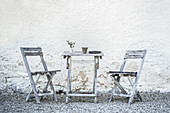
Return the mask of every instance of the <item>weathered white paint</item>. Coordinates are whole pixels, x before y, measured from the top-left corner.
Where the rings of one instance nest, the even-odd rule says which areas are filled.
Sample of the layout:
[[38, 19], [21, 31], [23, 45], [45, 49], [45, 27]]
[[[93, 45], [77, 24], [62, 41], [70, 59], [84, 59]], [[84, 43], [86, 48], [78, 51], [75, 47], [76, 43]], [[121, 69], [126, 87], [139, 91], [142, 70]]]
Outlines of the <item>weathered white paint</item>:
[[[111, 89], [112, 82], [110, 77], [105, 73], [110, 70], [118, 70], [123, 60], [122, 59], [126, 49], [146, 49], [148, 50], [139, 83], [138, 88], [141, 91], [158, 91], [165, 92], [170, 91], [170, 45], [169, 47], [170, 39], [170, 0], [0, 0], [0, 77], [0, 89], [3, 89], [7, 86], [11, 85], [17, 89], [28, 92], [29, 83], [29, 79], [26, 72], [20, 52], [19, 47], [24, 46], [37, 46], [42, 47], [49, 69], [61, 69], [62, 71], [54, 78], [55, 89], [62, 89], [66, 90], [66, 82], [67, 72], [65, 64], [67, 62], [60, 56], [64, 50], [70, 50], [65, 40], [68, 40], [76, 42], [75, 50], [81, 50], [81, 46], [88, 46], [90, 50], [102, 50], [105, 55], [100, 63], [100, 69], [98, 72], [98, 91], [107, 91]], [[93, 64], [87, 63], [82, 64], [80, 61], [74, 61], [73, 70], [73, 89], [83, 90], [79, 87], [81, 86], [86, 90], [91, 90], [93, 76]], [[34, 70], [38, 69], [39, 63], [36, 59], [34, 59], [31, 66]], [[133, 62], [129, 64], [133, 69], [137, 69]], [[93, 57], [88, 59], [93, 60]], [[43, 77], [41, 80], [45, 80]]]

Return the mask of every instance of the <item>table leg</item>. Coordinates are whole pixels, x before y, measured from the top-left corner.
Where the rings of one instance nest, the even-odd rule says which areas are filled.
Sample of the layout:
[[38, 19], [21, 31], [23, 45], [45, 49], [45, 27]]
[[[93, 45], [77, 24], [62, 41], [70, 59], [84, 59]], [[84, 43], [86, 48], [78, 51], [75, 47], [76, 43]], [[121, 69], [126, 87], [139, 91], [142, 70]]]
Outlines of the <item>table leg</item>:
[[70, 78], [71, 66], [70, 67], [71, 63], [71, 57], [67, 57], [67, 67], [68, 71], [67, 84], [67, 90], [66, 94], [67, 92], [66, 97], [66, 103], [68, 103], [68, 95], [71, 90], [71, 83]]
[[94, 74], [93, 87], [93, 93], [95, 93], [95, 77], [96, 65], [96, 57], [94, 57]]
[[99, 57], [94, 57], [94, 77], [93, 90], [94, 94], [95, 92], [95, 97], [94, 101], [96, 104], [97, 100], [97, 73], [98, 63], [96, 63], [96, 60], [99, 61], [98, 58]]
[[69, 92], [71, 92], [71, 71], [72, 61], [70, 56], [70, 60], [69, 73], [70, 73], [69, 76]]

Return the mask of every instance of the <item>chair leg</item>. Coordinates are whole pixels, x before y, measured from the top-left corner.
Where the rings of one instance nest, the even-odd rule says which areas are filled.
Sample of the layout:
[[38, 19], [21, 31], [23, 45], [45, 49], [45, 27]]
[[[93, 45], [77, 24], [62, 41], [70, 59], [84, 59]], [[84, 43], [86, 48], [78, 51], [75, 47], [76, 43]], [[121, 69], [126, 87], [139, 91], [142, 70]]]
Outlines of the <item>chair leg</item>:
[[48, 81], [44, 89], [43, 88], [43, 92], [47, 92], [48, 87], [54, 75], [46, 75], [48, 80]]
[[94, 102], [97, 103], [97, 96], [95, 96]]
[[66, 96], [66, 105], [68, 102], [68, 96]]
[[[30, 91], [26, 98], [26, 100], [27, 102], [30, 98], [31, 93], [33, 92], [33, 88], [31, 87]], [[35, 84], [37, 84], [40, 77], [40, 75], [38, 74], [35, 81]]]
[[128, 105], [129, 104], [131, 104], [134, 98], [134, 95], [132, 95], [129, 99]]
[[114, 85], [113, 89], [112, 87], [112, 92], [110, 97], [109, 102], [111, 102], [114, 96], [112, 95], [115, 93], [116, 85]]
[[137, 91], [137, 94], [136, 92], [138, 99], [139, 97], [140, 102], [142, 102], [142, 99], [139, 93], [139, 91]]
[[136, 92], [136, 81], [135, 81], [132, 88], [131, 95], [129, 99], [128, 105], [129, 104], [131, 104], [133, 100], [134, 96]]
[[53, 86], [52, 81], [50, 83], [51, 90], [53, 91], [54, 100], [57, 102], [57, 96]]
[[32, 88], [31, 90], [28, 95], [27, 94], [26, 100], [27, 102], [30, 98], [30, 96], [32, 92]]
[[[142, 101], [142, 99], [140, 95], [138, 90], [137, 89], [136, 87], [135, 92], [136, 94], [138, 99], [141, 101]], [[129, 81], [132, 87], [133, 90], [134, 85], [133, 87], [133, 83], [132, 80], [130, 76], [128, 76]], [[132, 100], [134, 99], [130, 99]], [[134, 95], [135, 95], [135, 94], [134, 93]], [[133, 101], [131, 101], [131, 102], [132, 102]]]
[[113, 77], [114, 82], [115, 84], [112, 90], [111, 96], [110, 97], [109, 102], [111, 102], [114, 96], [112, 95], [115, 93], [116, 89], [117, 88], [121, 89], [120, 90], [123, 94], [127, 94], [127, 93], [124, 89], [119, 83], [120, 79], [120, 77], [115, 78], [117, 77]]
[[36, 98], [37, 103], [40, 103], [40, 99], [38, 95], [37, 91], [35, 87], [35, 85], [32, 85], [35, 98]]
[[40, 99], [37, 92], [36, 87], [36, 85], [34, 81], [32, 76], [30, 76], [29, 75], [31, 84], [34, 94], [34, 95], [36, 99], [37, 103], [40, 103]]
[[48, 82], [44, 90], [45, 91], [47, 91], [48, 85], [50, 85], [50, 87], [53, 92], [54, 99], [57, 103], [57, 96], [54, 88], [52, 83], [52, 79], [54, 75], [49, 76], [51, 75], [47, 75]]
[[113, 94], [111, 94], [109, 101], [110, 102], [111, 102], [113, 98]]
[[113, 79], [116, 85], [121, 91], [123, 94], [127, 94], [127, 93], [122, 86], [121, 86], [116, 78]]

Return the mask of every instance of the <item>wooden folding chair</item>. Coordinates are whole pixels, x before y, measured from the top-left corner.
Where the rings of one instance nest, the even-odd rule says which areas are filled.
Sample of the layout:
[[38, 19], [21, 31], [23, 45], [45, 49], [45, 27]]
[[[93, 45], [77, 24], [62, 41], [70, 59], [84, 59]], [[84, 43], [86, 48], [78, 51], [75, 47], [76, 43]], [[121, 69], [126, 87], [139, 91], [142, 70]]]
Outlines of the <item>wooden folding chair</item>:
[[[52, 79], [54, 75], [55, 74], [61, 70], [48, 71], [47, 66], [43, 57], [43, 53], [41, 48], [40, 47], [32, 48], [28, 48], [22, 47], [20, 48], [23, 58], [28, 74], [30, 80], [31, 86], [32, 87], [29, 93], [26, 98], [26, 102], [27, 101], [29, 100], [32, 93], [34, 93], [34, 95], [36, 99], [37, 103], [40, 103], [40, 97], [48, 95], [53, 95], [54, 97], [54, 99], [57, 103], [57, 98], [56, 93], [53, 86], [52, 81]], [[30, 68], [28, 63], [27, 56], [40, 56], [41, 60], [42, 63], [45, 71], [31, 72]], [[39, 92], [38, 93], [37, 88], [36, 86], [40, 77], [40, 75], [46, 75], [47, 79], [48, 80], [46, 85], [43, 91], [44, 92]], [[47, 91], [49, 84], [50, 86], [51, 92]], [[36, 76], [36, 78], [34, 82], [33, 76]]]
[[[137, 87], [137, 85], [140, 74], [144, 61], [145, 56], [146, 54], [146, 50], [137, 50], [135, 51], [126, 51], [126, 54], [125, 54], [123, 63], [120, 68], [120, 71], [109, 71], [108, 74], [111, 74], [111, 78], [112, 77], [114, 81], [114, 85], [112, 89], [112, 91], [109, 102], [112, 101], [113, 97], [116, 96], [127, 97], [129, 98], [129, 102], [127, 103], [131, 104], [135, 95], [137, 95], [137, 97], [141, 102], [142, 100], [142, 99], [139, 93], [139, 92], [136, 87]], [[139, 67], [137, 71], [138, 72], [123, 72], [123, 70], [125, 66], [127, 59], [139, 59], [141, 60], [140, 63]], [[132, 88], [129, 95], [127, 92], [120, 83], [120, 78], [122, 77], [128, 77], [128, 79]], [[133, 79], [132, 81], [132, 77], [135, 77], [134, 81]]]

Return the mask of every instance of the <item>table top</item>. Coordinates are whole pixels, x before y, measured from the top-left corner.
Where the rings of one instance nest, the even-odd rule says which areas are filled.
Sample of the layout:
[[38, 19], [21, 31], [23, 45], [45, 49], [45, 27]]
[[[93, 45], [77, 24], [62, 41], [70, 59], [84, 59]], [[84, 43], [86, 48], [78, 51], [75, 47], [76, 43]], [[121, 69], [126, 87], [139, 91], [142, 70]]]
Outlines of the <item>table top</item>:
[[101, 56], [99, 57], [104, 56], [104, 54], [101, 50], [101, 53], [89, 53], [89, 52], [88, 50], [86, 54], [82, 54], [84, 53], [81, 51], [76, 51], [72, 53], [69, 51], [64, 51], [62, 55], [63, 56]]

